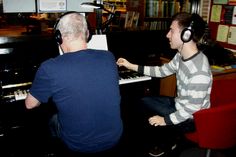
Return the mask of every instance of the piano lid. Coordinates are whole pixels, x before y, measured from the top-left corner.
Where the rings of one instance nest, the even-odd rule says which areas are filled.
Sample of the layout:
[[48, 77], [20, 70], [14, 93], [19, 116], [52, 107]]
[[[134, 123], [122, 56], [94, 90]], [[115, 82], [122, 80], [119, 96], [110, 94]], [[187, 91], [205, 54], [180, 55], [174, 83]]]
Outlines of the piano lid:
[[39, 65], [44, 61], [55, 56], [59, 55], [57, 45], [52, 36], [22, 36], [20, 37], [0, 37], [0, 80], [3, 86], [10, 84], [17, 84], [27, 82], [31, 82], [33, 79]]

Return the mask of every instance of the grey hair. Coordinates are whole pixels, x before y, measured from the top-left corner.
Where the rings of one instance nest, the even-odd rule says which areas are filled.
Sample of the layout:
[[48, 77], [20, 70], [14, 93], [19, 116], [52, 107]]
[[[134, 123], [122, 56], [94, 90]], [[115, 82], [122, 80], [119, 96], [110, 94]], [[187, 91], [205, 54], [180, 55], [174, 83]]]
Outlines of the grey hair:
[[60, 21], [58, 22], [57, 29], [60, 30], [62, 37], [66, 37], [65, 36], [69, 38], [69, 40], [73, 40], [81, 36], [82, 39], [86, 41], [87, 39], [87, 35], [88, 31], [87, 24], [86, 20], [84, 16], [80, 14], [75, 12], [76, 13], [70, 13], [65, 15], [61, 17]]

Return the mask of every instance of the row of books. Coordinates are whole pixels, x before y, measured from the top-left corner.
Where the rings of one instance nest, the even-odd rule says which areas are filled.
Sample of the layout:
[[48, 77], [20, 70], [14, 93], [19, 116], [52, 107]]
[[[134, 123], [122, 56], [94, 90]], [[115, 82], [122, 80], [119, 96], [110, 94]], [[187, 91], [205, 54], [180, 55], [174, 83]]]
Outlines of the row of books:
[[145, 21], [144, 24], [145, 29], [148, 30], [167, 30], [169, 27], [170, 26], [169, 21]]
[[[146, 17], [170, 17], [174, 15], [175, 13], [179, 12], [181, 7], [179, 1], [173, 0], [175, 1], [159, 0], [146, 0]], [[182, 7], [182, 11], [190, 12], [190, 2], [188, 1], [186, 1]]]
[[126, 12], [125, 23], [124, 28], [136, 28], [138, 25], [139, 16], [139, 12], [132, 11], [128, 11]]

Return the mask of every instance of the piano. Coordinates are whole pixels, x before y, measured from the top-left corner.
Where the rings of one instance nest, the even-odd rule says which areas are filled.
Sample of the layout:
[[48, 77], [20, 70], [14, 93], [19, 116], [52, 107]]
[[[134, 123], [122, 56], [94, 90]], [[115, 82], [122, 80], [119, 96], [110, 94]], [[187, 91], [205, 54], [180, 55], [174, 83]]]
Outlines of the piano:
[[[0, 102], [0, 145], [2, 149], [0, 155], [6, 153], [2, 156], [8, 156], [13, 153], [20, 153], [27, 148], [30, 150], [40, 149], [44, 146], [49, 134], [48, 131], [48, 120], [56, 110], [55, 106], [51, 100], [47, 104], [43, 104], [38, 108], [29, 111], [25, 107], [24, 101], [28, 93], [37, 70], [40, 64], [47, 59], [58, 55], [58, 47], [52, 38], [39, 36], [32, 37], [28, 37], [0, 37], [0, 91], [1, 97]], [[119, 70], [120, 78], [120, 84], [121, 90], [127, 91], [125, 86], [133, 84], [134, 85], [139, 82], [144, 82], [152, 79], [150, 78], [128, 70]], [[128, 94], [123, 94], [130, 99], [131, 95], [129, 91]], [[137, 95], [137, 90], [135, 90], [134, 95]], [[126, 88], [130, 90], [130, 86]]]
[[[20, 37], [0, 37], [0, 82], [1, 102], [2, 104], [11, 103], [19, 101], [24, 100], [32, 83], [35, 74], [41, 62], [42, 62], [49, 58], [57, 56], [59, 54], [56, 42], [53, 41], [52, 37], [46, 36], [22, 36]], [[126, 69], [122, 69], [118, 71], [120, 76], [119, 84], [123, 86], [127, 84], [141, 82], [146, 81], [150, 81], [152, 77], [142, 75], [136, 72], [131, 71]]]
[[[38, 68], [41, 63], [49, 58], [58, 56], [58, 48], [52, 37], [46, 36], [21, 36], [19, 37], [0, 37], [0, 92], [1, 96], [0, 111], [0, 136], [5, 133], [1, 133], [1, 128], [4, 128], [4, 130], [10, 130], [23, 127], [22, 126], [28, 125], [28, 119], [36, 120], [31, 117], [29, 119], [29, 112], [24, 105], [24, 101], [31, 86], [36, 72]], [[124, 69], [119, 71], [120, 78], [119, 83], [122, 88], [128, 84], [135, 84], [139, 82], [143, 82], [151, 80], [151, 77], [141, 75], [136, 72], [134, 72]], [[41, 117], [41, 111], [35, 114], [34, 117]]]

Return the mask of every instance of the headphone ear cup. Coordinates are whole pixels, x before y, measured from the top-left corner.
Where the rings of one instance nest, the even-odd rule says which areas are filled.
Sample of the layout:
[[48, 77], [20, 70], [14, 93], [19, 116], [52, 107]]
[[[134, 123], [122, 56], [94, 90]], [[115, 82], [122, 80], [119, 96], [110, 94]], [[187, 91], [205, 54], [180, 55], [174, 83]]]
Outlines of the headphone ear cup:
[[93, 34], [92, 31], [91, 26], [88, 20], [86, 20], [87, 24], [87, 30], [86, 34], [87, 38], [87, 42], [89, 42], [91, 39]]
[[191, 27], [187, 28], [185, 28], [181, 33], [181, 39], [184, 43], [188, 42], [192, 39], [193, 33], [191, 29]]
[[58, 44], [59, 45], [63, 44], [62, 43], [62, 36], [60, 30], [57, 29], [54, 34], [54, 37], [56, 41]]
[[87, 37], [87, 43], [91, 40], [92, 36], [92, 35], [88, 29], [86, 33]]

